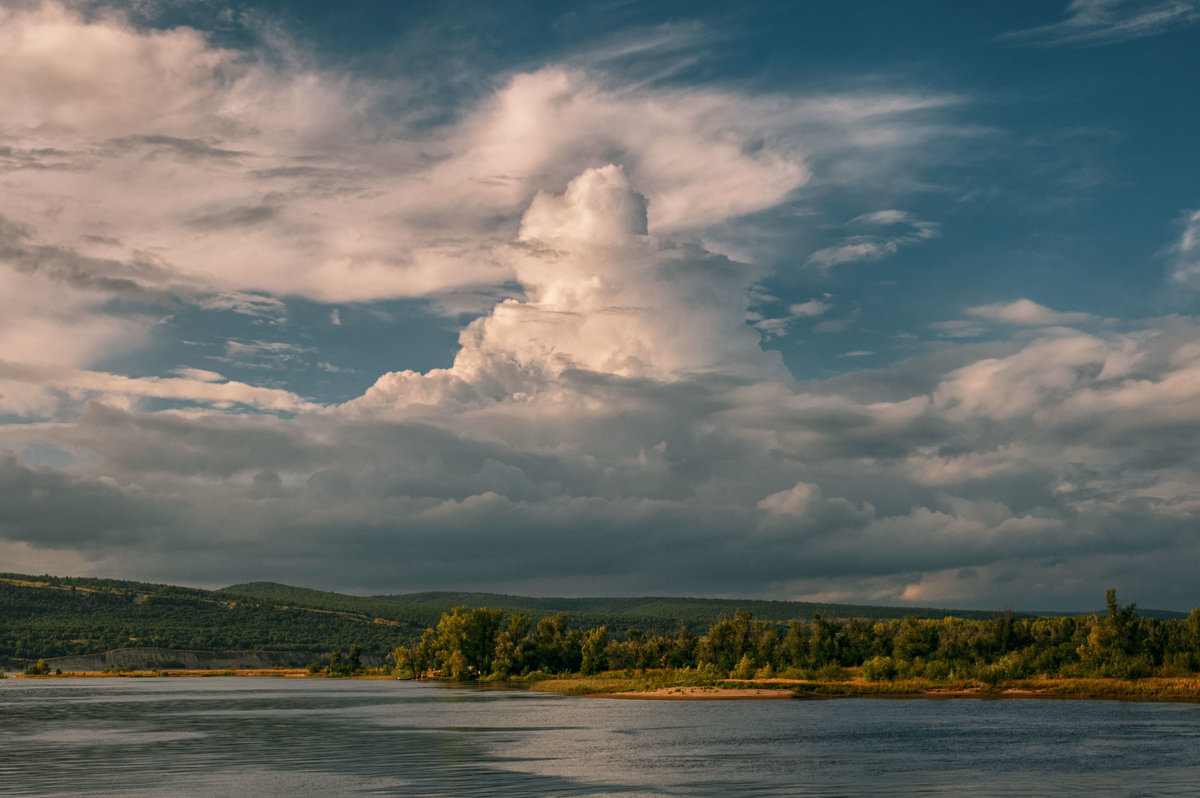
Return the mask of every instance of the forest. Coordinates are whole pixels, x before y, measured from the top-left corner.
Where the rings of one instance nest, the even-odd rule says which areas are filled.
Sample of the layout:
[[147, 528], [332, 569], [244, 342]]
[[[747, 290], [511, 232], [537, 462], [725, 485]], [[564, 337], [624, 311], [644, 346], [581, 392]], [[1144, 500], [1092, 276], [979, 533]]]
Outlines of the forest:
[[1120, 605], [1114, 590], [1108, 590], [1104, 614], [1066, 617], [1017, 617], [1011, 612], [989, 619], [907, 617], [889, 620], [813, 618], [782, 623], [760, 620], [744, 610], [722, 618], [705, 631], [696, 634], [683, 624], [674, 635], [649, 635], [633, 627], [616, 636], [605, 625], [584, 630], [569, 628], [563, 615], [532, 621], [525, 613], [493, 608], [456, 607], [427, 629], [415, 644], [397, 647], [394, 654], [399, 674], [417, 678], [432, 676], [462, 680], [512, 678], [536, 673], [593, 675], [605, 671], [643, 672], [653, 669], [692, 669], [716, 679], [785, 678], [838, 680], [855, 668], [868, 682], [894, 679], [975, 680], [990, 684], [1031, 677], [1103, 677], [1129, 679], [1151, 676], [1186, 676], [1200, 671], [1200, 607], [1185, 618], [1167, 619], [1140, 617], [1134, 604]]
[[[359, 596], [265, 582], [253, 582], [212, 590], [112, 579], [0, 573], [0, 663], [16, 666], [36, 659], [89, 654], [126, 647], [158, 647], [178, 650], [327, 652], [359, 645], [365, 653], [384, 655], [399, 645], [416, 644], [425, 628], [438, 623], [439, 616], [459, 605], [503, 607], [507, 612], [522, 612], [533, 622], [556, 617], [555, 623], [581, 631], [600, 625], [615, 629], [637, 628], [647, 635], [671, 635], [683, 624], [703, 629], [739, 609], [753, 611], [757, 617], [780, 622], [817, 613], [842, 617], [895, 618], [904, 613], [927, 614], [933, 610], [788, 602], [682, 598], [540, 598], [474, 593], [418, 593], [381, 596]], [[958, 617], [989, 617], [994, 613], [953, 611]]]

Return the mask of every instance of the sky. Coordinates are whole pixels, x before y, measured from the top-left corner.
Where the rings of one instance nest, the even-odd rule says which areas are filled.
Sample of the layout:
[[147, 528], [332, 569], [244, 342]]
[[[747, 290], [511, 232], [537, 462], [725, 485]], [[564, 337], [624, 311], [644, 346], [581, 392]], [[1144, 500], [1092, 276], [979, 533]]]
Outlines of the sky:
[[1139, 606], [1190, 611], [1200, 597], [1200, 0], [979, 0], [756, 2], [312, 2], [186, 0], [2, 0], [0, 29], [0, 571], [99, 576], [212, 587], [259, 579], [364, 594], [465, 589], [533, 595], [683, 595], [968, 608], [1094, 610], [1108, 587]]

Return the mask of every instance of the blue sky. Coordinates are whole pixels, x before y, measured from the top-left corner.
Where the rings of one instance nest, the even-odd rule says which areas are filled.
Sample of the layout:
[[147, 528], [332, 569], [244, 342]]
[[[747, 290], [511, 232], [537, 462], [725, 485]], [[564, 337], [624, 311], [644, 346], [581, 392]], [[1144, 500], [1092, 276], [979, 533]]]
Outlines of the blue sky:
[[1146, 607], [1193, 608], [1200, 427], [1200, 195], [1199, 4], [1193, 0], [1074, 0], [1070, 2], [704, 4], [56, 2], [23, 0], [0, 9], [0, 310], [0, 561], [8, 571], [106, 575], [211, 586], [258, 578], [358, 592], [467, 588], [539, 594], [690, 594], [978, 607], [1086, 609], [1110, 586]]

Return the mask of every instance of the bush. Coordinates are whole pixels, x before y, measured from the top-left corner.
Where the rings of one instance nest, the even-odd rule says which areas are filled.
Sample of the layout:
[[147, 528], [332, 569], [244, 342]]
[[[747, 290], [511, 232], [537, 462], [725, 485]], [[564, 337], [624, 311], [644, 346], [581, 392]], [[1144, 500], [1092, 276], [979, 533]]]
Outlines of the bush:
[[755, 673], [755, 665], [749, 654], [744, 654], [730, 675], [734, 678], [741, 679], [749, 679], [753, 677]]
[[862, 677], [868, 681], [889, 681], [894, 679], [899, 671], [893, 658], [889, 656], [877, 656], [865, 662], [862, 667]]
[[1152, 668], [1149, 659], [1145, 655], [1131, 656], [1123, 654], [1116, 654], [1103, 663], [1101, 667], [1101, 675], [1112, 678], [1131, 679], [1143, 678], [1150, 675]]
[[821, 666], [815, 673], [815, 678], [820, 681], [835, 682], [846, 681], [851, 677], [841, 666], [834, 664]]
[[25, 675], [47, 675], [50, 673], [50, 669], [45, 659], [39, 659], [36, 663], [31, 665], [24, 671]]

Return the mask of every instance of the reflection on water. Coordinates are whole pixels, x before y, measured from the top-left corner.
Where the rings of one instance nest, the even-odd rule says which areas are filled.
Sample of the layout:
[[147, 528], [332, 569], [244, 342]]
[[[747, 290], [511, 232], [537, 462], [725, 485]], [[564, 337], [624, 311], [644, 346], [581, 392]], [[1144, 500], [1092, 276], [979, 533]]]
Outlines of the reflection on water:
[[908, 701], [863, 699], [831, 701], [651, 702], [571, 698], [512, 691], [457, 689], [408, 682], [213, 678], [171, 679], [9, 680], [0, 683], [0, 795], [11, 796], [649, 795], [1062, 794], [1142, 795], [1195, 794], [1200, 783], [1200, 712], [1190, 705], [1071, 701]]

